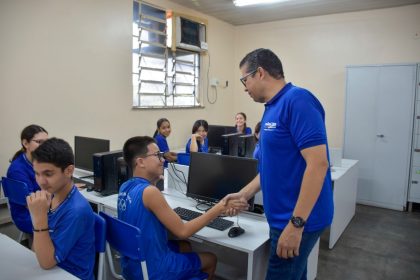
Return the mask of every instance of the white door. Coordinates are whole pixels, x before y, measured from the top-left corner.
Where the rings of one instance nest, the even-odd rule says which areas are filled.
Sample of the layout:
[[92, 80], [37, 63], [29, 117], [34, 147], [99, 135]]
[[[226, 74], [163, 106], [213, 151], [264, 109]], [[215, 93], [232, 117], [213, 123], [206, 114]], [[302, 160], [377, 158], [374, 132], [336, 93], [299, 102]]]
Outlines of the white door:
[[413, 118], [415, 95], [416, 65], [389, 65], [385, 66], [348, 67], [345, 140], [345, 157], [360, 160], [360, 167], [358, 187], [358, 202], [394, 209], [403, 210], [406, 204], [409, 173]]

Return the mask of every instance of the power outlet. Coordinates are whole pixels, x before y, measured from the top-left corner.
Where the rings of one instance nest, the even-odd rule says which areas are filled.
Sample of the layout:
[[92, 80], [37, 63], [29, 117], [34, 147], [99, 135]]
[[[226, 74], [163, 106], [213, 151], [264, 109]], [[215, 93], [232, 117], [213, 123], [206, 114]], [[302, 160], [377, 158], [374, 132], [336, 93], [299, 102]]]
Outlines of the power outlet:
[[219, 86], [219, 80], [217, 78], [213, 78], [211, 79], [210, 80], [210, 86], [215, 87]]

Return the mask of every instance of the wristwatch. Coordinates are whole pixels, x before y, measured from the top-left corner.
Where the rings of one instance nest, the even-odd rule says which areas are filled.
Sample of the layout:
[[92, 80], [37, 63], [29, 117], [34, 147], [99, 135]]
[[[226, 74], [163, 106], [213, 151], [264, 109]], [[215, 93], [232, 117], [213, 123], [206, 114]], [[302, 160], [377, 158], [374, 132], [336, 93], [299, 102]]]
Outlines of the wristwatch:
[[294, 227], [299, 228], [305, 227], [304, 226], [306, 222], [303, 218], [299, 217], [292, 216], [290, 220]]

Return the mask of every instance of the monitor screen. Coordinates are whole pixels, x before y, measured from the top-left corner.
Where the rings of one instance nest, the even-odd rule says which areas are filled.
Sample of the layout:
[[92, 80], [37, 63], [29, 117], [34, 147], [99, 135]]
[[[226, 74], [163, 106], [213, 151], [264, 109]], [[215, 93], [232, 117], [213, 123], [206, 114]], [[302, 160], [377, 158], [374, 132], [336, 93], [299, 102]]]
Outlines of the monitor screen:
[[110, 149], [110, 140], [101, 139], [86, 137], [79, 136], [75, 136], [74, 141], [75, 163], [75, 167], [78, 168], [90, 171], [93, 171], [93, 154], [103, 152], [108, 152]]
[[223, 144], [223, 140], [222, 135], [223, 135], [236, 132], [236, 128], [234, 126], [214, 125], [209, 125], [209, 129], [207, 139], [208, 137], [208, 141], [209, 147], [216, 148], [222, 148]]
[[187, 192], [187, 196], [190, 197], [208, 202], [216, 202], [220, 200], [230, 193], [234, 193], [239, 191], [257, 175], [257, 160], [249, 158], [245, 158], [205, 153], [191, 153], [191, 159], [188, 177]]

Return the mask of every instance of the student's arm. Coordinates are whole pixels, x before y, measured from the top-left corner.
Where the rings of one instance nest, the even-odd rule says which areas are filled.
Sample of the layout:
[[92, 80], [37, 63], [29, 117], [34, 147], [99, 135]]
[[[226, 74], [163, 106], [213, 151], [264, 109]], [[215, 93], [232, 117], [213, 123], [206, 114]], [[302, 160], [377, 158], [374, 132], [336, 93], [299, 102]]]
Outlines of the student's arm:
[[[324, 182], [329, 163], [327, 157], [326, 145], [319, 145], [301, 150], [301, 153], [306, 162], [306, 167], [301, 185], [301, 188], [297, 202], [293, 212], [293, 216], [303, 218], [306, 222], [319, 196]], [[295, 228], [290, 221], [283, 231], [278, 241], [277, 250], [277, 256], [284, 258], [293, 257], [298, 255], [303, 229], [304, 228]]]
[[225, 211], [227, 207], [231, 207], [231, 204], [225, 206], [221, 201], [216, 205], [199, 217], [188, 222], [184, 223], [181, 219], [172, 209], [168, 204], [159, 190], [153, 186], [145, 188], [143, 195], [143, 202], [146, 208], [153, 212], [156, 216], [169, 231], [177, 237], [181, 239], [186, 239], [201, 229]]
[[176, 161], [177, 159], [177, 153], [175, 152], [168, 151], [164, 153], [164, 156], [167, 161], [172, 162]]
[[192, 134], [191, 138], [190, 147], [190, 153], [193, 152], [198, 152], [198, 146], [197, 141], [201, 141], [201, 137], [197, 134]]
[[[33, 250], [34, 250], [39, 263], [42, 268], [47, 269], [53, 268], [57, 263], [54, 257], [54, 253], [55, 249], [48, 230], [44, 229], [48, 229], [48, 212], [51, 202], [51, 195], [45, 191], [41, 190], [34, 193], [27, 197], [27, 202], [29, 210], [31, 215], [34, 231], [33, 246]], [[42, 230], [43, 230], [38, 232], [34, 230]]]

